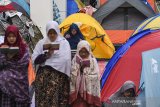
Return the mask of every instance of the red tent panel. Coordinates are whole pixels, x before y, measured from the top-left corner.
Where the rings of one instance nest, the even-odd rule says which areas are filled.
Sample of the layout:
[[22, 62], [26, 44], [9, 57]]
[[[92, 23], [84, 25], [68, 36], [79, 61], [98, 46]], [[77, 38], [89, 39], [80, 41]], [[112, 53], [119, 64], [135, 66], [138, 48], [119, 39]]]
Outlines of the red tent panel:
[[108, 98], [120, 88], [125, 81], [129, 80], [133, 81], [136, 85], [137, 90], [139, 86], [139, 84], [141, 71], [142, 63], [142, 57], [141, 55], [143, 51], [152, 50], [150, 49], [159, 48], [160, 46], [160, 31], [153, 33], [147, 35], [140, 39], [132, 46], [130, 48], [117, 63], [112, 70], [101, 92], [101, 100], [103, 101], [107, 101]]
[[0, 4], [0, 12], [2, 12], [10, 10], [15, 10], [15, 9], [12, 4], [7, 4], [9, 5], [1, 6]]

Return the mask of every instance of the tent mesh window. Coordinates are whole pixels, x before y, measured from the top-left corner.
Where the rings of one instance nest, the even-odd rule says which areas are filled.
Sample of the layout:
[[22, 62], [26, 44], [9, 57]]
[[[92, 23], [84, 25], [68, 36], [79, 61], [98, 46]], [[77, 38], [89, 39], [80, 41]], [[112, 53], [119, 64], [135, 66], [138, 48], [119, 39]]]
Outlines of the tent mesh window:
[[142, 23], [142, 21], [146, 19], [147, 17], [144, 15], [139, 11], [136, 8], [132, 7], [120, 7], [118, 8], [110, 14], [103, 19], [102, 24], [103, 28], [109, 30], [132, 30], [136, 29], [138, 25]]

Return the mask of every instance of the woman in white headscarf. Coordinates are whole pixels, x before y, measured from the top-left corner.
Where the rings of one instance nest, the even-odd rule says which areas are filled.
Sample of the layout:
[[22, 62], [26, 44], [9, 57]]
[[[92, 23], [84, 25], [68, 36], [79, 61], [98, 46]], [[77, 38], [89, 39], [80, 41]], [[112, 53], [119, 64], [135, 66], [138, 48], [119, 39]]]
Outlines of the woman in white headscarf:
[[77, 52], [72, 61], [71, 77], [70, 86], [70, 103], [72, 107], [99, 107], [101, 106], [100, 99], [100, 85], [99, 74], [99, 70], [97, 62], [93, 55], [92, 56], [91, 48], [88, 42], [84, 40], [83, 40], [81, 41], [80, 41], [77, 47]]
[[[47, 36], [43, 39], [38, 42], [34, 50], [32, 57], [33, 61], [35, 65], [40, 65], [39, 69], [38, 69], [36, 78], [35, 83], [35, 88], [36, 106], [39, 107], [63, 107], [67, 106], [68, 102], [69, 94], [69, 81], [71, 66], [71, 53], [70, 46], [68, 42], [65, 38], [61, 36], [60, 31], [60, 30], [58, 27], [58, 23], [54, 21], [52, 21], [48, 23], [46, 27]], [[43, 45], [46, 44], [59, 44], [59, 49], [57, 50], [55, 50], [51, 48], [46, 53], [43, 49]]]

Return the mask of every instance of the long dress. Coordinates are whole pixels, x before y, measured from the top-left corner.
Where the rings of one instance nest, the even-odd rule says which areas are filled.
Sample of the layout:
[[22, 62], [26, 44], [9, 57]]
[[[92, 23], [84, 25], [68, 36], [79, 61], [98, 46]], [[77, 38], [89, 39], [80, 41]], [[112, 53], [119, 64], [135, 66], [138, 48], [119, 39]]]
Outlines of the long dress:
[[[32, 59], [34, 63], [34, 64], [39, 65], [39, 70], [38, 68], [37, 74], [34, 85], [35, 87], [35, 93], [36, 107], [65, 107], [68, 105], [69, 99], [69, 80], [71, 65], [71, 52], [70, 47], [68, 42], [65, 38], [61, 36], [60, 31], [56, 22], [52, 21], [48, 23], [46, 28], [47, 32], [51, 29], [54, 29], [57, 33], [58, 35], [55, 41], [53, 42], [52, 43], [48, 37], [47, 37], [39, 41], [36, 46], [32, 55]], [[46, 58], [46, 55], [43, 50], [43, 45], [48, 43], [50, 44], [54, 44], [55, 43], [60, 45], [59, 50], [55, 50], [50, 57], [51, 58]]]
[[28, 70], [29, 58], [29, 53], [26, 49], [26, 52], [23, 57], [19, 60], [17, 61], [11, 60], [11, 61], [6, 59], [5, 55], [0, 53], [0, 65], [5, 68], [1, 68], [0, 71], [0, 91], [1, 103], [0, 107], [11, 107], [9, 106], [14, 105], [20, 107], [29, 107], [30, 102], [29, 91], [28, 74]]
[[[89, 45], [87, 41], [81, 40], [83, 41], [80, 41], [77, 47], [77, 52], [75, 56], [72, 61], [71, 77], [70, 86], [70, 101], [71, 107], [99, 107], [101, 106], [100, 97], [100, 85], [99, 74], [99, 70], [98, 65], [96, 60], [93, 56], [91, 52], [90, 46]], [[88, 59], [84, 60], [79, 56], [79, 52], [81, 48], [85, 48], [84, 47], [87, 49], [90, 54]], [[88, 62], [90, 63], [87, 63]]]

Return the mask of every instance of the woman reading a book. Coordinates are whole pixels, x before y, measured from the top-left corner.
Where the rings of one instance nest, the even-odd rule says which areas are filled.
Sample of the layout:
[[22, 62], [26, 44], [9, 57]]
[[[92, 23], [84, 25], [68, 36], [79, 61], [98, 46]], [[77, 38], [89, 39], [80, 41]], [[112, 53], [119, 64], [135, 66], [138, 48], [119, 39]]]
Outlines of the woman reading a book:
[[[38, 69], [36, 78], [35, 83], [35, 88], [36, 106], [39, 107], [66, 107], [68, 103], [69, 97], [69, 81], [71, 66], [71, 53], [70, 46], [67, 40], [60, 34], [60, 30], [58, 27], [58, 23], [54, 21], [52, 21], [48, 23], [46, 27], [47, 36], [43, 39], [38, 42], [34, 50], [32, 57], [34, 64], [39, 65], [40, 65], [39, 69]], [[59, 50], [58, 47], [57, 48], [58, 45], [56, 44], [59, 44]], [[45, 49], [49, 48], [48, 49], [48, 50]]]
[[[29, 107], [30, 103], [29, 92], [28, 73], [28, 66], [30, 57], [29, 56], [29, 52], [28, 47], [24, 42], [21, 37], [19, 31], [17, 27], [13, 25], [9, 26], [8, 26], [6, 30], [5, 35], [4, 44], [3, 42], [0, 46], [0, 88], [0, 107]], [[7, 48], [11, 50], [13, 49], [15, 51], [10, 51], [4, 52]]]
[[77, 52], [72, 61], [71, 77], [70, 88], [70, 103], [72, 107], [99, 107], [101, 106], [100, 99], [100, 85], [99, 74], [99, 70], [97, 62], [94, 56], [92, 55], [91, 48], [88, 42], [84, 40], [83, 40], [81, 41], [80, 41], [77, 47]]

